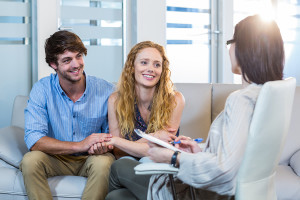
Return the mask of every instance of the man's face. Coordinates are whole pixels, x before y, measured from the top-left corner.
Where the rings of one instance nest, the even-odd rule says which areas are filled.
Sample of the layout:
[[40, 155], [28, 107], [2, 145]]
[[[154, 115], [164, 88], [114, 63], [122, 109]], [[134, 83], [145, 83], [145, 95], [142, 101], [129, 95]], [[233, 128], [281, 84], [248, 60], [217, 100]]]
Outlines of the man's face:
[[62, 54], [58, 55], [58, 59], [57, 61], [58, 65], [51, 63], [51, 67], [56, 71], [60, 79], [60, 81], [65, 81], [73, 83], [79, 82], [84, 75], [83, 74], [84, 64], [83, 53], [73, 52], [67, 50]]

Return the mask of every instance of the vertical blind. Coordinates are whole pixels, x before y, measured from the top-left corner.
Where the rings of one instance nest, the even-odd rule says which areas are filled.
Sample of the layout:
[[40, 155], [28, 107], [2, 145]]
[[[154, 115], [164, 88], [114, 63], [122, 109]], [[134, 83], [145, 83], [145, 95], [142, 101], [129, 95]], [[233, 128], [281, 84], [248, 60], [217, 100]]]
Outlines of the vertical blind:
[[210, 40], [211, 20], [211, 13], [210, 0], [184, 0], [186, 1], [178, 0], [167, 0], [166, 14], [167, 28], [166, 34], [167, 40], [167, 53], [170, 60], [170, 64], [172, 73], [172, 78], [174, 82], [189, 82], [193, 83], [206, 82], [210, 82], [210, 54], [211, 44]]

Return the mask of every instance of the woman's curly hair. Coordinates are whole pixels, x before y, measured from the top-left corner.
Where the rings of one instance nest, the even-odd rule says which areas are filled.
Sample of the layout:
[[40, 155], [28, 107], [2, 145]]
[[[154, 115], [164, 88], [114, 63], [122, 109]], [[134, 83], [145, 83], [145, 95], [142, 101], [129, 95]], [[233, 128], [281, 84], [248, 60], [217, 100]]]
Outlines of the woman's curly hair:
[[121, 134], [124, 138], [127, 133], [130, 139], [134, 130], [135, 118], [135, 104], [137, 101], [137, 95], [135, 89], [135, 75], [134, 64], [137, 54], [142, 50], [146, 48], [153, 48], [157, 49], [162, 57], [162, 71], [160, 79], [156, 86], [151, 108], [150, 118], [146, 132], [149, 133], [157, 131], [166, 128], [169, 124], [169, 122], [172, 112], [176, 105], [175, 98], [175, 93], [173, 88], [173, 84], [170, 78], [169, 60], [166, 56], [164, 48], [160, 45], [150, 41], [145, 41], [137, 44], [132, 48], [127, 57], [127, 59], [120, 78], [117, 87], [117, 97], [115, 103], [116, 110], [116, 114]]

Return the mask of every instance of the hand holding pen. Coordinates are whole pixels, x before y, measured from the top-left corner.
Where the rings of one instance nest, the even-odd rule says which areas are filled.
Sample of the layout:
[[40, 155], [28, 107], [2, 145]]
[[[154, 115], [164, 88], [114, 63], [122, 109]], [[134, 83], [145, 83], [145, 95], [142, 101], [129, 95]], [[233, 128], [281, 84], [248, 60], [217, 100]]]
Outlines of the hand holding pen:
[[172, 144], [176, 147], [186, 152], [193, 153], [201, 152], [202, 150], [198, 144], [199, 143], [203, 141], [203, 139], [202, 138], [192, 139], [190, 137], [184, 136], [180, 136], [174, 140], [178, 140], [176, 141], [169, 142]]
[[[197, 138], [192, 140], [198, 143], [202, 142], [203, 140], [203, 138]], [[169, 143], [174, 145], [175, 144], [180, 144], [181, 142], [181, 140], [177, 141], [178, 142], [174, 141], [171, 142]]]

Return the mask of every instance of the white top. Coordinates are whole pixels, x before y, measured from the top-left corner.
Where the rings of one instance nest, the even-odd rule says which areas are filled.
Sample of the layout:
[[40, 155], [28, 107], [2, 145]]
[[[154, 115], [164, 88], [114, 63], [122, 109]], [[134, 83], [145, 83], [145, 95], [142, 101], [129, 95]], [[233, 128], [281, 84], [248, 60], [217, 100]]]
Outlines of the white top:
[[[195, 154], [185, 152], [181, 153], [179, 171], [177, 178], [186, 183], [196, 188], [201, 188], [205, 190], [210, 190], [222, 195], [235, 195], [236, 178], [240, 164], [241, 164], [246, 145], [250, 125], [255, 105], [261, 86], [262, 85], [251, 84], [245, 88], [234, 92], [230, 94], [226, 101], [224, 111], [219, 114], [212, 124], [210, 129], [208, 138], [205, 147], [203, 151]], [[168, 177], [165, 175], [155, 175], [151, 177], [148, 193], [148, 199], [168, 199], [171, 195], [171, 190], [167, 188]], [[178, 186], [178, 181], [176, 181], [176, 185]]]

